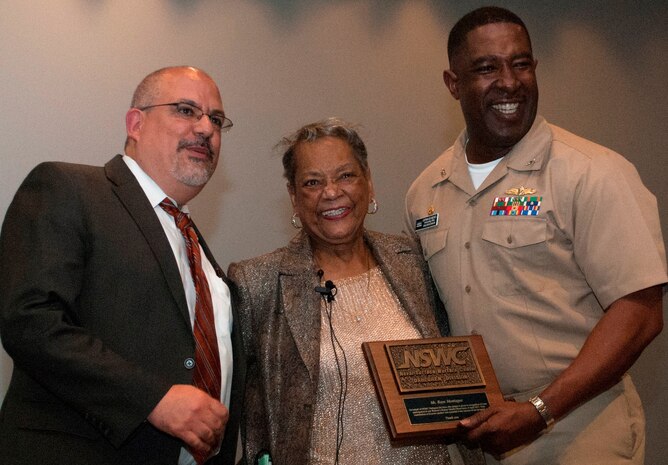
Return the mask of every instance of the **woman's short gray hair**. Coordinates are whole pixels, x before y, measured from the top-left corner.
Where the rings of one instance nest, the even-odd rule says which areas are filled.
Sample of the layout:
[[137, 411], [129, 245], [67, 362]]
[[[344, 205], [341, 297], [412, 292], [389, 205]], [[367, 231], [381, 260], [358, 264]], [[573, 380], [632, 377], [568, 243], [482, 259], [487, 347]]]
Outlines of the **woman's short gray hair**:
[[341, 139], [349, 144], [355, 157], [365, 171], [368, 172], [367, 150], [364, 143], [358, 133], [355, 126], [339, 118], [331, 117], [323, 120], [305, 125], [293, 133], [283, 138], [276, 146], [284, 150], [282, 161], [284, 169], [284, 175], [290, 184], [294, 186], [294, 181], [296, 169], [294, 158], [295, 151], [298, 145], [305, 142], [310, 143], [324, 137], [333, 137]]

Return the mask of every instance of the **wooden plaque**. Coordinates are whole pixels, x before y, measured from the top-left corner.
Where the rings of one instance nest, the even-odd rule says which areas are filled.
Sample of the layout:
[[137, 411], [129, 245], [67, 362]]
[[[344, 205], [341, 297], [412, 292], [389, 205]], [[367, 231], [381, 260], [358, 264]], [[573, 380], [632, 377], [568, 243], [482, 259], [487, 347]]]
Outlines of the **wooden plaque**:
[[366, 342], [362, 344], [379, 400], [382, 405], [390, 434], [392, 440], [416, 439], [452, 436], [457, 432], [457, 424], [460, 420], [503, 400], [499, 385], [481, 335], [470, 336], [406, 340]]

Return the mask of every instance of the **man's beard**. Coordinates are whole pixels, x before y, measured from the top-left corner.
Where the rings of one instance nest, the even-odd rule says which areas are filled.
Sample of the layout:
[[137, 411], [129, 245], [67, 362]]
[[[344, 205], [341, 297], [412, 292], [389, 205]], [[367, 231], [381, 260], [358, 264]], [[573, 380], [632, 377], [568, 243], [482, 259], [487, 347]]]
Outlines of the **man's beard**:
[[[174, 178], [186, 185], [193, 187], [199, 187], [205, 185], [214, 173], [216, 165], [215, 165], [213, 152], [207, 139], [199, 139], [196, 141], [180, 141], [178, 146], [176, 159], [170, 171]], [[192, 146], [205, 146], [208, 152], [206, 160], [190, 158], [185, 150]], [[178, 156], [183, 152], [185, 157]]]

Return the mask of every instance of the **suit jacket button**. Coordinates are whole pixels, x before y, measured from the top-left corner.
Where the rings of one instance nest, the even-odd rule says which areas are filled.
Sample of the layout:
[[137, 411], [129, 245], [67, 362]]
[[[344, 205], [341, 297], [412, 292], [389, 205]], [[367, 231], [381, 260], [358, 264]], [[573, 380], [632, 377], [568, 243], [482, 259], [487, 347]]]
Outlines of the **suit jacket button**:
[[195, 360], [192, 358], [186, 358], [184, 362], [184, 365], [186, 369], [193, 369], [195, 365]]

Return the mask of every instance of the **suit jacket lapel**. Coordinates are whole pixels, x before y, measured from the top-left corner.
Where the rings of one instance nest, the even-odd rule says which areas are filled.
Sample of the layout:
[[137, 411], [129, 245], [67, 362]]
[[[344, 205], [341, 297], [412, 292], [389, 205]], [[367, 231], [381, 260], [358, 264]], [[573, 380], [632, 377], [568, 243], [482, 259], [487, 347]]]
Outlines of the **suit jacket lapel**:
[[417, 252], [400, 242], [388, 236], [381, 236], [373, 232], [366, 232], [366, 239], [376, 258], [384, 275], [410, 318], [423, 337], [435, 337], [439, 335], [431, 302], [426, 299], [428, 293], [421, 273], [416, 277], [416, 273], [419, 269], [416, 254]]
[[197, 235], [200, 244], [207, 258], [211, 264], [217, 276], [219, 277], [229, 285], [227, 280], [225, 274], [218, 264], [210, 250], [206, 242], [200, 232], [195, 223], [193, 221], [193, 226]]
[[319, 365], [320, 325], [321, 327], [320, 297], [313, 288], [318, 285], [316, 275], [313, 270], [311, 250], [307, 237], [302, 233], [290, 242], [288, 250], [279, 268], [279, 307], [284, 313], [301, 358], [307, 369], [312, 382], [317, 383]]
[[112, 189], [135, 222], [152, 250], [155, 258], [160, 265], [167, 284], [185, 320], [190, 324], [190, 319], [183, 287], [178, 269], [171, 247], [162, 227], [155, 213], [138, 182], [123, 160], [121, 155], [117, 155], [105, 165], [105, 172], [112, 185]]

